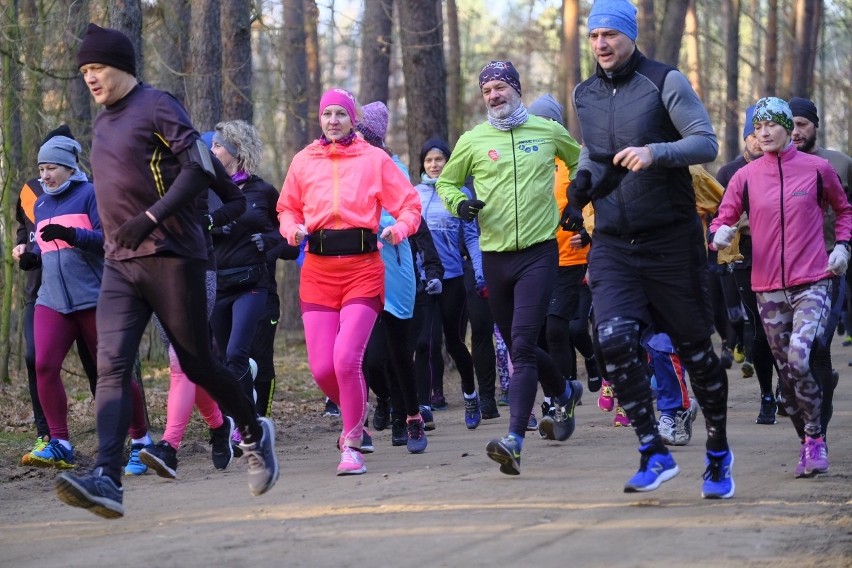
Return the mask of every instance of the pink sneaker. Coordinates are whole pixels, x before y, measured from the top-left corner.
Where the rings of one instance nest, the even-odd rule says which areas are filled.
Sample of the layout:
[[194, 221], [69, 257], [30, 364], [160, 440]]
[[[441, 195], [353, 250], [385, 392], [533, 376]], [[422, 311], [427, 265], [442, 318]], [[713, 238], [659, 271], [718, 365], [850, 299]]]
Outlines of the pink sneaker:
[[605, 412], [611, 412], [615, 407], [614, 391], [611, 383], [605, 380], [603, 380], [599, 396], [597, 402], [598, 407]]
[[800, 457], [799, 461], [796, 466], [794, 472], [794, 477], [799, 478], [806, 477], [806, 459], [807, 455], [806, 450], [806, 446], [803, 442], [800, 447]]
[[820, 473], [826, 473], [829, 469], [829, 464], [827, 447], [822, 436], [816, 438], [806, 437], [805, 448], [805, 475], [810, 476]]
[[341, 456], [340, 463], [337, 469], [337, 476], [348, 475], [357, 475], [365, 473], [367, 469], [364, 463], [362, 454], [358, 451], [348, 447], [349, 446], [344, 446]]
[[621, 406], [617, 406], [615, 410], [615, 415], [613, 421], [613, 427], [627, 427], [631, 426], [630, 420], [628, 418], [624, 410]]

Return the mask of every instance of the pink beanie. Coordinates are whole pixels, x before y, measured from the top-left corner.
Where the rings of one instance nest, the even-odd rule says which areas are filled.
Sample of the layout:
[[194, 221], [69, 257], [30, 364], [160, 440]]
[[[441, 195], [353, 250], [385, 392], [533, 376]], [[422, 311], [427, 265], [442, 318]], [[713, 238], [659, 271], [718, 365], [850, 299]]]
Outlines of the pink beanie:
[[357, 103], [353, 94], [343, 89], [337, 88], [332, 88], [325, 92], [321, 98], [319, 106], [319, 114], [321, 115], [327, 106], [332, 105], [338, 105], [344, 108], [347, 112], [354, 126], [357, 119], [355, 109]]

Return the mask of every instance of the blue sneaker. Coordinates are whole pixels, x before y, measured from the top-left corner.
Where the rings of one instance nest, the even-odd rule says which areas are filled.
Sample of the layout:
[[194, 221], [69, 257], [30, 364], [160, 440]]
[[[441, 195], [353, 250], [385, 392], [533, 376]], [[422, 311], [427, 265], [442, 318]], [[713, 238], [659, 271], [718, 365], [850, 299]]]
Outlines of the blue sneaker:
[[275, 451], [275, 427], [271, 420], [265, 417], [259, 417], [257, 420], [262, 432], [261, 438], [252, 444], [247, 444], [244, 439], [240, 444], [242, 451], [248, 462], [248, 484], [251, 492], [255, 497], [265, 493], [277, 482], [280, 473], [278, 460]]
[[132, 443], [131, 446], [129, 459], [124, 469], [124, 475], [132, 475], [136, 476], [145, 474], [148, 470], [148, 466], [141, 461], [139, 455], [140, 451], [145, 447], [145, 444], [139, 443]]
[[521, 451], [520, 446], [516, 439], [512, 436], [507, 435], [501, 439], [495, 439], [490, 441], [487, 445], [486, 449], [488, 457], [500, 464], [500, 471], [505, 474], [510, 475], [519, 475], [520, 471]]
[[111, 478], [103, 474], [102, 468], [96, 468], [92, 473], [79, 476], [69, 473], [62, 473], [56, 478], [55, 487], [58, 497], [68, 505], [88, 509], [93, 513], [105, 518], [118, 518], [123, 516], [123, 489]]
[[534, 412], [533, 411], [530, 415], [526, 429], [528, 431], [537, 431], [538, 429], [538, 420], [537, 420]]
[[435, 427], [434, 417], [431, 409], [425, 406], [421, 405], [419, 409], [421, 416], [424, 422], [424, 430], [429, 431], [435, 430], [436, 426]]
[[407, 439], [406, 447], [408, 451], [413, 454], [423, 453], [427, 446], [427, 441], [423, 419], [410, 421], [406, 423]]
[[464, 420], [467, 428], [472, 430], [477, 428], [481, 422], [482, 418], [479, 403], [479, 397], [476, 396], [472, 399], [464, 399], [465, 412], [464, 416]]
[[704, 480], [702, 490], [702, 497], [706, 499], [727, 499], [733, 497], [735, 490], [735, 484], [732, 475], [732, 468], [734, 461], [734, 456], [732, 451], [728, 450], [723, 452], [707, 452], [705, 462], [707, 467], [703, 476]]
[[28, 461], [28, 465], [42, 467], [55, 467], [61, 469], [70, 469], [75, 467], [75, 459], [73, 447], [69, 450], [55, 438], [49, 441], [43, 449], [39, 450], [33, 450]]
[[679, 468], [670, 453], [658, 453], [649, 443], [638, 448], [641, 454], [640, 467], [636, 474], [625, 484], [624, 491], [626, 493], [651, 491], [657, 489], [662, 483], [671, 479], [679, 473]]
[[581, 399], [583, 392], [583, 385], [579, 381], [573, 380], [567, 382], [571, 385], [571, 396], [564, 405], [553, 399], [553, 415], [543, 416], [538, 425], [540, 437], [544, 439], [563, 441], [569, 439], [574, 432], [576, 423], [574, 414], [575, 408]]

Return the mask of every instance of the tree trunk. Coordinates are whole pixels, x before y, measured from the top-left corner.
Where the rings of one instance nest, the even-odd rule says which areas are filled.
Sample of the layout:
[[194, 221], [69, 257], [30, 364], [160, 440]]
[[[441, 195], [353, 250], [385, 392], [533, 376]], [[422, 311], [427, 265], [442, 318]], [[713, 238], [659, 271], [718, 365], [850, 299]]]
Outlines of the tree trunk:
[[447, 74], [448, 131], [449, 139], [452, 147], [464, 130], [464, 102], [461, 69], [461, 48], [457, 6], [455, 0], [447, 0], [446, 8], [447, 18], [447, 35], [448, 51], [446, 64]]
[[361, 49], [360, 88], [356, 99], [363, 105], [371, 102], [380, 101], [387, 104], [388, 100], [389, 88], [390, 57], [392, 45], [393, 0], [365, 0], [362, 24]]
[[790, 95], [810, 98], [813, 84], [813, 73], [818, 35], [818, 13], [817, 0], [799, 0], [796, 5], [796, 16], [793, 71]]
[[[88, 89], [80, 73], [74, 73], [69, 82], [67, 122], [78, 140], [85, 141], [91, 139], [92, 110], [92, 99]], [[66, 37], [82, 38], [89, 21], [89, 0], [65, 0], [68, 9], [69, 19]], [[81, 164], [86, 171], [90, 171], [89, 156], [85, 150], [80, 157]], [[70, 47], [71, 57], [75, 57], [79, 44], [74, 42]]]
[[319, 10], [315, 0], [304, 0], [304, 10], [306, 42], [305, 42], [307, 65], [308, 93], [308, 104], [307, 125], [308, 140], [316, 140], [320, 134], [320, 127], [318, 119], [313, 113], [318, 108], [320, 98], [322, 94], [322, 76], [319, 53], [319, 38], [318, 34], [319, 22]]
[[157, 2], [155, 13], [158, 21], [151, 41], [148, 45], [156, 55], [158, 63], [153, 69], [158, 78], [157, 86], [175, 96], [182, 104], [187, 105], [187, 92], [186, 75], [188, 64], [190, 25], [191, 14], [189, 0], [174, 0], [170, 2]]
[[[778, 86], [778, 91], [775, 95], [786, 100], [792, 96], [794, 65], [794, 61], [798, 47], [795, 42], [796, 38], [796, 32], [797, 20], [799, 12], [803, 10], [805, 0], [793, 0], [793, 5], [787, 16], [785, 24], [779, 35], [779, 41], [781, 42], [780, 83]], [[800, 4], [802, 8], [800, 11]]]
[[403, 71], [405, 82], [405, 96], [408, 107], [407, 133], [410, 171], [419, 172], [419, 148], [429, 137], [436, 136], [447, 139], [447, 115], [445, 85], [446, 76], [442, 36], [442, 23], [439, 10], [441, 0], [421, 0], [417, 2], [399, 2], [400, 43], [402, 48]]
[[109, 6], [109, 24], [111, 28], [117, 29], [125, 33], [130, 39], [135, 51], [136, 57], [136, 75], [139, 80], [143, 80], [143, 72], [144, 54], [142, 38], [142, 11], [141, 0], [112, 0]]
[[704, 101], [704, 91], [700, 73], [701, 65], [701, 57], [698, 27], [698, 17], [696, 7], [696, 0], [688, 0], [688, 7], [685, 19], [685, 38], [687, 50], [687, 65], [686, 74], [693, 88], [700, 98]]
[[656, 51], [656, 59], [664, 63], [677, 67], [678, 65], [682, 39], [684, 33], [686, 12], [688, 7], [688, 2], [681, 0], [667, 0], [664, 18]]
[[560, 82], [560, 99], [565, 109], [563, 116], [565, 126], [576, 140], [582, 140], [578, 118], [573, 108], [573, 93], [575, 86], [581, 82], [579, 29], [580, 23], [580, 0], [563, 0], [562, 11], [562, 26], [561, 43], [562, 63], [560, 67], [563, 75]]
[[775, 95], [778, 89], [778, 57], [779, 25], [778, 0], [768, 0], [767, 11], [767, 26], [766, 31], [764, 77], [764, 86], [761, 95], [764, 96]]
[[640, 0], [639, 3], [637, 16], [638, 24], [638, 36], [637, 41], [641, 43], [641, 50], [649, 58], [656, 58], [657, 40], [655, 6], [654, 0]]
[[762, 57], [761, 57], [763, 45], [764, 32], [761, 26], [761, 6], [762, 0], [750, 0], [750, 12], [749, 23], [752, 30], [751, 36], [752, 40], [749, 46], [744, 50], [750, 53], [749, 60], [749, 64], [751, 72], [749, 83], [749, 91], [747, 94], [748, 105], [760, 98], [762, 90], [765, 84], [765, 71]]
[[725, 29], [726, 96], [725, 113], [725, 129], [724, 140], [726, 161], [731, 161], [738, 155], [740, 144], [740, 131], [738, 121], [740, 110], [738, 85], [739, 81], [739, 36], [740, 0], [722, 0], [722, 16]]
[[219, 0], [194, 0], [191, 5], [188, 77], [187, 105], [193, 125], [200, 132], [212, 130], [222, 117], [222, 51]]
[[252, 68], [251, 20], [252, 0], [223, 0], [221, 7], [221, 29], [223, 61], [222, 116], [227, 120], [242, 119], [249, 123], [253, 123]]

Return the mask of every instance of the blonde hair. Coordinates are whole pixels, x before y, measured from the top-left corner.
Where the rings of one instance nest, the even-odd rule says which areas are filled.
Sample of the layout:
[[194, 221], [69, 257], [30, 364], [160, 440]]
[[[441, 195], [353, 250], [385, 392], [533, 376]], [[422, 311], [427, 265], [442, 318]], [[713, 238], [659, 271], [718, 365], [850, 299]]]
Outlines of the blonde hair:
[[239, 165], [238, 169], [253, 175], [258, 170], [262, 157], [263, 150], [258, 132], [254, 126], [242, 120], [219, 122], [215, 127], [215, 131], [227, 142], [237, 149], [237, 153], [234, 157]]

